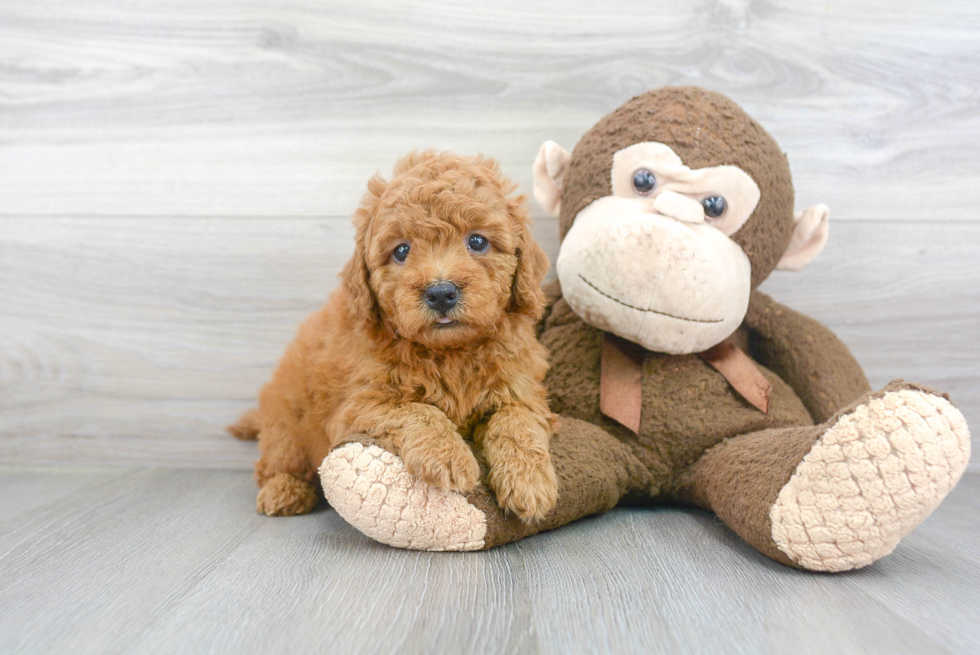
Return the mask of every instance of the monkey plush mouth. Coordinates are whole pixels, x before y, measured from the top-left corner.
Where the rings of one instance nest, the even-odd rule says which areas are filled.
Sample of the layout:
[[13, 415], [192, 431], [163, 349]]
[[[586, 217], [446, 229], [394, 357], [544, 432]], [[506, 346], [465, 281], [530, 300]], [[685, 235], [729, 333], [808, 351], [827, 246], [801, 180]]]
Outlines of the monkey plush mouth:
[[600, 289], [594, 284], [579, 273], [579, 277], [591, 288], [603, 296], [619, 304], [632, 309], [643, 312], [651, 313], [679, 320], [696, 323], [721, 323], [724, 319], [703, 319], [689, 318], [678, 316], [665, 312], [653, 309], [638, 307], [622, 301], [614, 297]]

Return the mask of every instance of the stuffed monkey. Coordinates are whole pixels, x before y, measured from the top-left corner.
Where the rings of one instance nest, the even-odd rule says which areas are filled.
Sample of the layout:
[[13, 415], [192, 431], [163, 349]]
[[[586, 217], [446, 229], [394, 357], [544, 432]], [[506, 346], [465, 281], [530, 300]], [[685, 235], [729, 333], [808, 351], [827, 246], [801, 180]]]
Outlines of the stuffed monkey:
[[809, 570], [838, 571], [862, 567], [891, 552], [903, 537], [935, 509], [960, 478], [970, 458], [970, 437], [964, 418], [945, 395], [921, 385], [898, 381], [874, 392], [848, 349], [826, 327], [755, 290], [774, 269], [799, 270], [817, 256], [828, 237], [828, 210], [822, 204], [796, 214], [788, 161], [770, 135], [729, 98], [700, 88], [678, 87], [655, 90], [630, 100], [587, 131], [571, 154], [552, 142], [544, 143], [534, 164], [534, 195], [546, 210], [559, 216], [562, 241], [539, 338], [552, 354], [545, 385], [562, 423], [550, 446], [559, 483], [559, 503], [543, 521], [526, 522], [502, 512], [484, 484], [465, 494], [425, 486], [406, 472], [399, 458], [361, 435], [353, 435], [325, 458], [320, 470], [326, 498], [348, 522], [372, 538], [396, 547], [433, 550], [480, 550], [503, 544], [612, 508], [621, 501], [682, 504], [711, 510], [753, 547], [779, 562]]

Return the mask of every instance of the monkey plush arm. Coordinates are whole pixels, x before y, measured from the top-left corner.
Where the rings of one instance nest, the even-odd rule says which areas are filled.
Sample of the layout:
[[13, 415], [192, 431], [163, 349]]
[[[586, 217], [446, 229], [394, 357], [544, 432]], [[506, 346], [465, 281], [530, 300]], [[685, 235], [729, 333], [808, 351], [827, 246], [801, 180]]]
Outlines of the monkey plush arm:
[[862, 369], [848, 349], [830, 330], [815, 320], [776, 302], [761, 292], [753, 291], [744, 324], [749, 328], [749, 345], [752, 356], [761, 364], [777, 374], [792, 387], [817, 423], [827, 420], [839, 410], [871, 389]]

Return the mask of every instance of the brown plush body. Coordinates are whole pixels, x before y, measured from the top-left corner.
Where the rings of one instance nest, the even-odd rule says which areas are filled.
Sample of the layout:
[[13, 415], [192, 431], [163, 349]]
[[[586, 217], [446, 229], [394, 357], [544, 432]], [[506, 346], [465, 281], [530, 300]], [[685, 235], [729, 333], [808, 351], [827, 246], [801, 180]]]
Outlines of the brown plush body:
[[[760, 365], [763, 375], [773, 384], [768, 415], [764, 414], [733, 392], [727, 380], [696, 354], [672, 355], [648, 351], [643, 353], [642, 408], [639, 436], [600, 412], [600, 356], [603, 333], [576, 316], [560, 297], [555, 300], [541, 339], [553, 356], [551, 370], [546, 380], [554, 411], [598, 426], [628, 445], [649, 473], [646, 494], [652, 496], [669, 495], [675, 491], [686, 470], [707, 450], [725, 439], [766, 429], [810, 425], [830, 415], [812, 416], [796, 391], [772, 370]], [[837, 380], [843, 388], [826, 390], [841, 407], [870, 389], [861, 371], [842, 344], [828, 339], [821, 344], [820, 361], [853, 364]], [[775, 304], [763, 294], [755, 293], [753, 305], [779, 309], [784, 328], [803, 328], [824, 337], [829, 333], [818, 324]], [[762, 339], [748, 322], [736, 333], [747, 353], [758, 361], [758, 357], [751, 344], [760, 344]], [[837, 345], [837, 352], [829, 353], [828, 345]], [[757, 319], [760, 313], [750, 312]]]
[[[547, 446], [555, 423], [547, 406], [542, 381], [547, 367], [544, 350], [535, 338], [535, 324], [545, 304], [540, 287], [548, 259], [530, 237], [524, 198], [508, 198], [514, 185], [501, 176], [493, 160], [419, 152], [400, 161], [390, 182], [375, 177], [355, 218], [356, 252], [343, 271], [343, 284], [322, 309], [305, 320], [260, 396], [260, 405], [229, 430], [238, 437], [258, 437], [262, 454], [256, 465], [258, 511], [272, 516], [308, 513], [316, 503], [316, 467], [341, 439], [352, 433], [369, 434], [403, 459], [411, 473], [440, 489], [468, 491], [479, 482], [478, 454], [488, 463], [491, 484], [502, 507], [527, 519], [543, 517], [555, 504], [556, 484]], [[451, 283], [453, 296], [440, 306], [432, 291]], [[398, 248], [405, 250], [403, 262], [396, 257]], [[485, 245], [478, 252], [468, 245]]]
[[[826, 328], [755, 290], [774, 268], [799, 269], [819, 252], [827, 238], [827, 209], [821, 205], [794, 215], [792, 187], [787, 160], [770, 136], [729, 99], [700, 89], [675, 87], [642, 94], [600, 121], [570, 154], [549, 141], [535, 162], [535, 194], [546, 209], [560, 214], [563, 241], [557, 264], [559, 282], [545, 288], [550, 302], [538, 330], [552, 360], [545, 384], [561, 424], [550, 445], [560, 491], [555, 509], [542, 521], [528, 525], [502, 511], [485, 485], [465, 494], [435, 495], [429, 504], [412, 501], [402, 488], [423, 491], [376, 439], [352, 434], [322, 463], [321, 474], [328, 498], [349, 522], [375, 539], [401, 547], [469, 550], [493, 547], [615, 506], [622, 500], [687, 504], [712, 510], [756, 549], [781, 562], [813, 570], [836, 571], [864, 566], [885, 555], [938, 504], [959, 479], [969, 459], [969, 435], [963, 416], [938, 391], [898, 381], [874, 393], [848, 349]], [[738, 355], [734, 368], [717, 367], [710, 356], [719, 344]], [[388, 491], [370, 497], [355, 490], [375, 484]]]
[[[775, 372], [760, 364], [761, 372], [773, 384], [768, 415], [764, 414], [740, 397], [721, 374], [695, 354], [675, 355], [645, 351], [643, 357], [641, 429], [637, 435], [600, 412], [601, 331], [582, 321], [561, 298], [558, 285], [549, 288], [554, 299], [540, 339], [554, 355], [546, 382], [553, 409], [563, 417], [559, 441], [581, 442], [576, 448], [587, 448], [597, 469], [621, 470], [623, 461], [630, 462], [628, 477], [615, 476], [593, 489], [614, 505], [624, 496], [669, 502], [695, 502], [725, 515], [726, 505], [715, 507], [705, 499], [704, 479], [695, 474], [704, 454], [727, 439], [730, 447], [739, 442], [737, 462], [725, 461], [714, 471], [720, 478], [736, 473], [729, 466], [748, 466], [739, 485], [717, 500], [757, 506], [766, 512], [772, 504], [770, 479], [785, 484], [808, 447], [787, 460], [783, 447], [799, 450], [794, 436], [802, 431], [784, 429], [805, 427], [824, 420], [871, 390], [863, 373], [846, 348], [825, 327], [755, 292], [746, 321], [735, 338], [757, 362], [782, 346], [792, 348], [781, 353], [812, 365], [807, 378], [833, 380], [833, 384], [799, 394]], [[769, 335], [807, 335], [811, 348], [776, 343]], [[814, 406], [812, 415], [801, 395], [810, 397]], [[623, 445], [613, 451], [607, 445], [612, 439]], [[579, 492], [569, 492], [569, 500]]]

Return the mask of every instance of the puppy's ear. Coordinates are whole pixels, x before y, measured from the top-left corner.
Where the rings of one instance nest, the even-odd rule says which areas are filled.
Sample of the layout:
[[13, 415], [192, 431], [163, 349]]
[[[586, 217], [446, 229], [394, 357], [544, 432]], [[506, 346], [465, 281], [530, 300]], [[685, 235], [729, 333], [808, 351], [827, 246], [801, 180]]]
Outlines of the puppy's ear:
[[518, 265], [513, 278], [510, 312], [528, 315], [536, 321], [542, 316], [546, 300], [541, 286], [550, 266], [549, 258], [534, 239], [530, 221], [527, 216], [526, 197], [521, 196], [508, 200], [508, 209], [519, 225], [519, 244], [517, 250]]
[[380, 308], [369, 283], [370, 271], [367, 265], [367, 248], [370, 224], [377, 208], [378, 202], [388, 183], [378, 174], [369, 179], [367, 191], [354, 215], [353, 222], [355, 229], [355, 245], [354, 254], [344, 267], [340, 275], [342, 286], [348, 295], [350, 316], [354, 322], [368, 329], [379, 328], [382, 322]]

